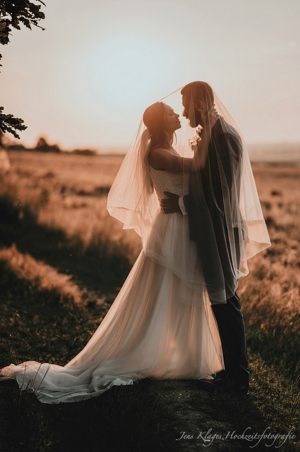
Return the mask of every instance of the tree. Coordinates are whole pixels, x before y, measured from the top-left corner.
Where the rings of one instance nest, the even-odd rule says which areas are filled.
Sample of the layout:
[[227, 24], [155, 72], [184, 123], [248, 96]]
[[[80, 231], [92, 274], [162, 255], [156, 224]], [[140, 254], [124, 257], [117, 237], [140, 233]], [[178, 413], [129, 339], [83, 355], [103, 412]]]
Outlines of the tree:
[[35, 150], [42, 152], [53, 152], [57, 153], [61, 152], [59, 146], [55, 144], [53, 145], [49, 145], [46, 139], [47, 138], [45, 138], [41, 136], [38, 140], [36, 145]]
[[[21, 29], [20, 25], [22, 24], [30, 30], [33, 25], [45, 30], [39, 24], [40, 20], [45, 18], [45, 14], [41, 10], [42, 5], [46, 6], [42, 0], [36, 0], [40, 5], [27, 0], [16, 0], [12, 2], [11, 0], [0, 0], [0, 44], [4, 45], [9, 44], [12, 28], [19, 30]], [[27, 129], [22, 118], [16, 118], [11, 114], [3, 114], [4, 107], [0, 107], [0, 130], [3, 132], [9, 132], [16, 138], [20, 138], [17, 132]], [[0, 60], [2, 59], [2, 55], [0, 53]], [[1, 133], [0, 135], [0, 141], [1, 139]]]

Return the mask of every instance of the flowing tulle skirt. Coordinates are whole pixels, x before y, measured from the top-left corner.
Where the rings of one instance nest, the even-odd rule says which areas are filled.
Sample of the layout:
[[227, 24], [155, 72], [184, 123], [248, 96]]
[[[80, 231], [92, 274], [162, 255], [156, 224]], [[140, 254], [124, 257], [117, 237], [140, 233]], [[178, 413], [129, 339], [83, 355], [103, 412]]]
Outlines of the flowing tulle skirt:
[[[74, 402], [97, 396], [115, 385], [127, 385], [144, 378], [169, 379], [201, 379], [221, 370], [224, 366], [221, 343], [216, 322], [208, 298], [204, 297], [200, 286], [186, 287], [187, 304], [182, 302], [182, 290], [184, 286], [181, 278], [167, 266], [159, 264], [156, 259], [149, 257], [142, 250], [118, 295], [101, 324], [83, 350], [64, 367], [46, 363], [42, 364], [30, 361], [17, 365], [11, 365], [1, 370], [1, 376], [16, 379], [21, 389], [32, 389], [42, 403]], [[178, 223], [186, 240], [186, 247], [195, 246], [188, 240], [188, 220], [174, 214], [170, 215], [159, 215], [156, 222], [156, 227], [164, 231], [178, 229]]]

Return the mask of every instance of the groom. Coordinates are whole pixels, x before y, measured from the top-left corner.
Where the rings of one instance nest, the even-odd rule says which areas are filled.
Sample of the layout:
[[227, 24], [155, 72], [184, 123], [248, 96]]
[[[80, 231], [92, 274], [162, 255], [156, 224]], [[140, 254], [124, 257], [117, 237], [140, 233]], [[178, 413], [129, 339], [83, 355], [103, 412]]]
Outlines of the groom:
[[[240, 138], [234, 130], [227, 124], [226, 136], [222, 129], [221, 120], [214, 110], [214, 96], [210, 85], [204, 82], [196, 81], [185, 86], [182, 91], [183, 116], [190, 120], [191, 127], [195, 127], [201, 124], [203, 128], [201, 139], [207, 142], [208, 155], [205, 166], [198, 176], [198, 184], [193, 182], [193, 175], [190, 176], [190, 194], [180, 198], [174, 194], [165, 192], [168, 198], [161, 200], [161, 208], [164, 213], [182, 212], [189, 215], [189, 223], [190, 239], [196, 242], [198, 253], [211, 302], [213, 297], [210, 291], [209, 287], [218, 286], [218, 275], [221, 274], [225, 281], [227, 303], [211, 305], [217, 321], [221, 340], [225, 364], [225, 371], [220, 372], [214, 380], [206, 380], [201, 382], [202, 387], [211, 390], [219, 387], [224, 390], [240, 394], [247, 394], [249, 383], [248, 363], [245, 330], [240, 301], [235, 291], [237, 284], [236, 278], [232, 271], [232, 262], [239, 262], [240, 253], [238, 237], [243, 237], [243, 231], [239, 231], [239, 226], [233, 228], [233, 238], [236, 256], [230, 256], [229, 235], [226, 221], [217, 206], [231, 205], [231, 200], [225, 197], [232, 197], [229, 192], [233, 185], [233, 178], [235, 185], [234, 189], [239, 192], [242, 146]], [[211, 269], [215, 267], [208, 257], [214, 254], [210, 250], [212, 235], [214, 241], [217, 245], [218, 260], [221, 268], [220, 272]], [[218, 161], [218, 157], [222, 162], [222, 166], [229, 189], [226, 196], [222, 190], [222, 183]], [[205, 216], [202, 209], [196, 201], [199, 188], [199, 180], [201, 180], [201, 189], [205, 199]], [[214, 200], [209, 188], [213, 179]]]

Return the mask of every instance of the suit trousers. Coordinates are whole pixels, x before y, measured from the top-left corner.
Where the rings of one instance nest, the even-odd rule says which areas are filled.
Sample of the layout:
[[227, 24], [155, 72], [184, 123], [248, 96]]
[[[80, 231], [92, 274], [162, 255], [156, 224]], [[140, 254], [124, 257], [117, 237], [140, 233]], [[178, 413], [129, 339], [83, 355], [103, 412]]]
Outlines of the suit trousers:
[[247, 370], [248, 364], [245, 330], [244, 322], [241, 309], [240, 299], [236, 293], [234, 296], [227, 300], [227, 304], [214, 304], [212, 307], [218, 325], [222, 346], [225, 365], [225, 371], [227, 375], [238, 383], [245, 384], [249, 382], [249, 371]]

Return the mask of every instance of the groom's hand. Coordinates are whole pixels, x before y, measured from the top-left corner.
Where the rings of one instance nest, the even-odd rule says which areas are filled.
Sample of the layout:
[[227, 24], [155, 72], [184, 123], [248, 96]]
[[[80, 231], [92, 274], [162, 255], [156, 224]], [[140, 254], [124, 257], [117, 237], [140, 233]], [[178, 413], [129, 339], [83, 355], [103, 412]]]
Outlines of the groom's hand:
[[161, 212], [169, 214], [167, 213], [181, 212], [178, 201], [179, 200], [179, 196], [175, 194], [167, 192], [163, 193], [168, 197], [165, 199], [161, 199], [160, 202]]

